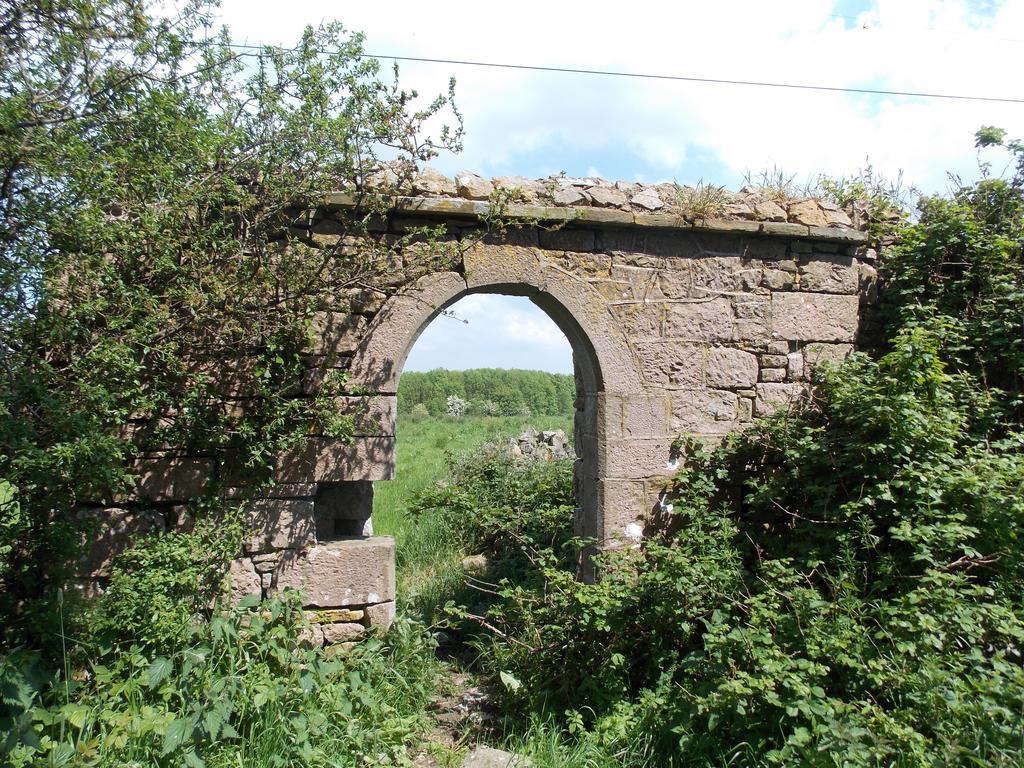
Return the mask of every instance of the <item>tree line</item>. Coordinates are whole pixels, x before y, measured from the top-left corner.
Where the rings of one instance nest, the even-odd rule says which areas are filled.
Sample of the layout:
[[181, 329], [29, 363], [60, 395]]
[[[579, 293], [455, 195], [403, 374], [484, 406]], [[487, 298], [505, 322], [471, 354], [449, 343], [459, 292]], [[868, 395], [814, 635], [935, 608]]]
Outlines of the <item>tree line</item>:
[[411, 414], [415, 407], [421, 414], [424, 408], [430, 416], [446, 415], [450, 410], [449, 398], [453, 396], [464, 403], [463, 412], [472, 415], [565, 415], [574, 412], [575, 385], [574, 376], [539, 371], [514, 369], [480, 368], [460, 371], [437, 369], [426, 372], [408, 372], [402, 375], [398, 396], [400, 414]]

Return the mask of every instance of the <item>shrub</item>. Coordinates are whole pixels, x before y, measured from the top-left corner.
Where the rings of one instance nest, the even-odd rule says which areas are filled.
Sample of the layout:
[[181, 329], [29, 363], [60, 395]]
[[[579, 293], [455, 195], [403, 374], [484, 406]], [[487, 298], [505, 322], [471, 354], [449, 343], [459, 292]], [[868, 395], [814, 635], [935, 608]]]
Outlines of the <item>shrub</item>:
[[402, 621], [384, 638], [369, 639], [353, 649], [330, 656], [302, 647], [304, 620], [297, 596], [287, 595], [257, 606], [253, 600], [184, 629], [188, 640], [175, 652], [163, 656], [134, 645], [105, 665], [92, 664], [71, 683], [48, 684], [24, 651], [0, 657], [0, 684], [5, 692], [0, 711], [0, 725], [7, 739], [0, 745], [0, 763], [14, 767], [45, 764], [92, 766], [148, 765], [163, 766], [262, 766], [395, 764], [401, 760], [408, 740], [421, 723], [436, 671], [430, 636], [419, 626]]

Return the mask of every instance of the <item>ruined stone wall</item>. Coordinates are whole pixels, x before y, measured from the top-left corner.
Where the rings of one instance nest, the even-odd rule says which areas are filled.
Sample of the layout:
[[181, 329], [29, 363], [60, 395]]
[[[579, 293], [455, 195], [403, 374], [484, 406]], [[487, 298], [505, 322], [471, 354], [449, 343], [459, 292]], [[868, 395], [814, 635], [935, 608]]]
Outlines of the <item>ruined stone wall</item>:
[[[858, 214], [810, 201], [733, 200], [727, 218], [694, 220], [663, 202], [662, 188], [621, 188], [592, 180], [535, 187], [504, 212], [519, 224], [497, 235], [481, 229], [488, 203], [442, 195], [458, 191], [469, 197], [494, 194], [495, 182], [463, 177], [451, 189], [425, 174], [417, 197], [396, 197], [389, 219], [377, 222], [375, 237], [393, 239], [413, 225], [443, 224], [451, 241], [463, 246], [456, 262], [439, 271], [409, 275], [384, 289], [351, 291], [314, 320], [318, 332], [300, 397], [313, 397], [329, 371], [344, 371], [349, 378], [338, 408], [355, 416], [355, 438], [349, 442], [315, 435], [276, 463], [278, 484], [251, 505], [247, 539], [229, 574], [233, 596], [270, 595], [286, 588], [301, 589], [317, 623], [315, 642], [349, 642], [369, 627], [386, 626], [395, 613], [394, 541], [372, 535], [373, 482], [393, 478], [397, 387], [402, 365], [419, 332], [445, 307], [471, 291], [525, 294], [551, 315], [573, 344], [579, 391], [576, 423], [578, 531], [607, 545], [638, 536], [677, 466], [671, 445], [682, 434], [716, 440], [759, 416], [787, 406], [802, 395], [814, 364], [844, 358], [856, 343], [860, 301], [874, 273], [866, 236], [852, 225]], [[201, 488], [214, 469], [200, 457], [154, 457], [144, 471], [140, 492], [164, 505], [179, 504]], [[303, 237], [321, 247], [338, 247], [342, 236], [333, 216], [353, 202], [348, 195], [336, 195], [310, 217]], [[110, 548], [100, 542], [91, 562], [92, 577], [103, 578]], [[139, 530], [146, 522], [120, 516], [110, 535]], [[342, 243], [358, 255], [360, 243]]]

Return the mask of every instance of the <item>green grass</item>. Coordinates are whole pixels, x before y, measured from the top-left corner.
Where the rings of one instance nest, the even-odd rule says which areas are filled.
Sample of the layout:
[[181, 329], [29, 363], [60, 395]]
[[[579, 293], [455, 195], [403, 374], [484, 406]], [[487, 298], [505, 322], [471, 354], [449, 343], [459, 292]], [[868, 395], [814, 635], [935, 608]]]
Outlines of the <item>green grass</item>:
[[415, 612], [429, 621], [433, 618], [434, 609], [458, 592], [463, 578], [461, 562], [466, 553], [445, 527], [427, 517], [415, 518], [409, 513], [410, 505], [417, 492], [440, 480], [453, 459], [471, 451], [484, 443], [517, 435], [530, 426], [539, 430], [560, 429], [572, 436], [572, 415], [561, 416], [428, 418], [417, 421], [400, 417], [397, 430], [396, 476], [394, 480], [374, 483], [373, 521], [375, 533], [395, 537], [399, 604], [401, 610]]

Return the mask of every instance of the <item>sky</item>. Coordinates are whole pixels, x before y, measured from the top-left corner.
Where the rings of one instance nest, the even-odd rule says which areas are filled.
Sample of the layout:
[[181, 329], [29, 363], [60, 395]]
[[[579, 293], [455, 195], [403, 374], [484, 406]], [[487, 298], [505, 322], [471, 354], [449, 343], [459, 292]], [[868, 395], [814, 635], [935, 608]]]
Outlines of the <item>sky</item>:
[[[428, 2], [317, 0], [222, 0], [221, 15], [237, 43], [294, 45], [304, 26], [334, 20], [365, 34], [365, 51], [377, 54], [726, 79], [1024, 99], [1019, 74], [1024, 55], [1024, 0], [790, 0], [778, 4], [759, 0], [647, 2], [639, 6], [596, 2]], [[747, 176], [778, 169], [801, 185], [820, 175], [849, 176], [870, 165], [877, 173], [929, 194], [947, 191], [951, 172], [966, 180], [976, 178], [978, 159], [972, 136], [981, 125], [999, 125], [1015, 138], [1024, 138], [1024, 104], [856, 94], [401, 62], [401, 84], [429, 97], [445, 91], [449, 77], [456, 77], [456, 99], [467, 129], [462, 154], [437, 157], [433, 165], [450, 176], [467, 168], [485, 176], [520, 175], [534, 178], [560, 172], [648, 182], [713, 183], [739, 190]], [[452, 307], [469, 325], [441, 316], [420, 338], [406, 368], [498, 366], [570, 370], [568, 344], [554, 345], [557, 328], [524, 298], [473, 296]], [[1009, 161], [1005, 154], [991, 151], [985, 157], [997, 172]]]

